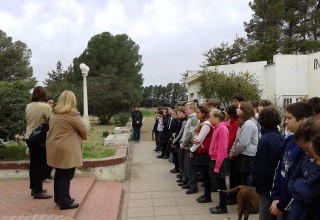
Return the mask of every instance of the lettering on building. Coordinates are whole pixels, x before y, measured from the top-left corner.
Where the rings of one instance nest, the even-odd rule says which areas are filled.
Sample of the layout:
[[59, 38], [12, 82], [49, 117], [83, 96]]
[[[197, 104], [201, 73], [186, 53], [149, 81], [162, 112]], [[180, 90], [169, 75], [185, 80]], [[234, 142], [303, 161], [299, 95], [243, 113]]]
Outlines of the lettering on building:
[[319, 67], [320, 69], [320, 64], [318, 60], [316, 59], [314, 59], [314, 70], [318, 69]]

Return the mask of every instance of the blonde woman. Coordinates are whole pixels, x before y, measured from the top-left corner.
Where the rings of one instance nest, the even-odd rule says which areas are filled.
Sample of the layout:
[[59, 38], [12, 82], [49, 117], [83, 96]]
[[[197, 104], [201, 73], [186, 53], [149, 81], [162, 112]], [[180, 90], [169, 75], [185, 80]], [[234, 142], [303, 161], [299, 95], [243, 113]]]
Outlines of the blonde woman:
[[47, 134], [47, 163], [56, 169], [54, 179], [54, 200], [61, 210], [77, 208], [80, 205], [74, 201], [70, 196], [70, 181], [73, 179], [76, 167], [82, 167], [82, 140], [87, 140], [87, 131], [85, 126], [76, 107], [77, 103], [76, 98], [73, 92], [66, 90], [60, 96], [58, 100], [57, 105], [53, 108], [49, 123], [49, 130]]

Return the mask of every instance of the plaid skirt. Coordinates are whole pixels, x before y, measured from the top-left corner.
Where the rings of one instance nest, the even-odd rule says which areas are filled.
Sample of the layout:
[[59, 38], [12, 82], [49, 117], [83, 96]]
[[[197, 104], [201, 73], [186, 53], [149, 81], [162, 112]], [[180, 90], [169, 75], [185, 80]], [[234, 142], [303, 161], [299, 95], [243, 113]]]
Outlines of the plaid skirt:
[[219, 174], [214, 174], [214, 170], [216, 162], [217, 161], [212, 160], [210, 163], [210, 175], [211, 177], [215, 177], [224, 178], [230, 174], [230, 165], [229, 158], [225, 158], [223, 161], [222, 165], [221, 166]]
[[249, 156], [241, 154], [239, 154], [235, 159], [235, 164], [236, 168], [235, 168], [237, 172], [246, 174], [250, 174], [251, 173], [253, 164], [254, 156]]
[[211, 161], [211, 159], [209, 155], [210, 154], [197, 154], [196, 152], [195, 157], [195, 161], [194, 159], [195, 165], [199, 166], [197, 165], [209, 165]]

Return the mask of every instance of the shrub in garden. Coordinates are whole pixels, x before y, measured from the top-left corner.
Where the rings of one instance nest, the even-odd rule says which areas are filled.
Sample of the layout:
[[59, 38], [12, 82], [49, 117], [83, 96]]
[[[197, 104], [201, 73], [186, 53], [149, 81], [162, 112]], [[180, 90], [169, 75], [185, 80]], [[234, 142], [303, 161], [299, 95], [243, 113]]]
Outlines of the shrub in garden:
[[114, 125], [117, 126], [124, 126], [129, 122], [130, 118], [130, 113], [126, 112], [122, 112], [115, 114], [113, 117]]
[[103, 131], [103, 138], [105, 138], [109, 135], [109, 131], [107, 130], [108, 131]]

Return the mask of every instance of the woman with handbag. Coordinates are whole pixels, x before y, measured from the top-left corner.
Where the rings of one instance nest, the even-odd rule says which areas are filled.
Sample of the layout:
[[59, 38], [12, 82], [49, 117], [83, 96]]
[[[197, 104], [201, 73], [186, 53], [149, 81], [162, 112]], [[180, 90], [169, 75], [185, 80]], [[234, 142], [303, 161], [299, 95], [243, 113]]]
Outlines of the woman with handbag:
[[26, 120], [27, 124], [26, 131], [26, 142], [29, 150], [30, 160], [30, 165], [29, 172], [31, 195], [36, 199], [47, 199], [52, 197], [52, 195], [47, 194], [47, 191], [43, 189], [42, 182], [44, 171], [46, 164], [46, 151], [40, 142], [28, 140], [33, 130], [44, 124], [48, 122], [52, 109], [46, 102], [47, 100], [47, 94], [45, 90], [42, 86], [38, 86], [34, 88], [31, 101], [33, 101], [27, 105], [25, 112], [26, 114]]
[[85, 126], [76, 107], [77, 103], [75, 95], [72, 91], [66, 90], [60, 96], [56, 105], [53, 109], [49, 124], [49, 130], [47, 134], [46, 147], [47, 145], [47, 161], [50, 166], [55, 168], [54, 183], [54, 202], [59, 206], [61, 210], [77, 208], [80, 205], [73, 200], [70, 196], [70, 182], [73, 178], [75, 173], [75, 167], [82, 167], [82, 140], [87, 140], [87, 131]]

